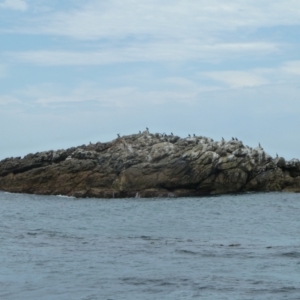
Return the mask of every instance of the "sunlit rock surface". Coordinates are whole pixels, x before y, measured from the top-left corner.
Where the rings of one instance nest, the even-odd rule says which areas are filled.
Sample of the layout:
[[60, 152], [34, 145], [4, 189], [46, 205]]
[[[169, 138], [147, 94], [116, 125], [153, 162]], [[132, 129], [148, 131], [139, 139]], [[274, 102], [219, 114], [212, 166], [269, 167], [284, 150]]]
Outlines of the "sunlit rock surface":
[[300, 192], [300, 162], [296, 159], [288, 161], [281, 157], [271, 158], [260, 145], [256, 148], [251, 148], [234, 139], [227, 141], [223, 139], [218, 142], [206, 137], [198, 136], [183, 138], [177, 136], [161, 134], [153, 134], [145, 131], [142, 133], [119, 137], [108, 143], [99, 143], [70, 148], [66, 150], [49, 151], [26, 155], [24, 158], [8, 158], [0, 161], [0, 189], [8, 192], [63, 195], [79, 197], [99, 197], [103, 198], [124, 197], [167, 197], [190, 196], [231, 193], [253, 191], [283, 191]]

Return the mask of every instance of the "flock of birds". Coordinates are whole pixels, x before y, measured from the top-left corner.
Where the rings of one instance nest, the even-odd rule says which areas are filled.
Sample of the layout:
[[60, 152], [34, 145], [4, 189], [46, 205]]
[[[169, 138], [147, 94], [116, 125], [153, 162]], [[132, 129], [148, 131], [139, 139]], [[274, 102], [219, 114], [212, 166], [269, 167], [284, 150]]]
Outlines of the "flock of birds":
[[[236, 137], [232, 137], [232, 141], [239, 141]], [[263, 148], [262, 148], [260, 143], [258, 143], [258, 147], [263, 150]], [[167, 137], [167, 134], [163, 133], [162, 135], [163, 137]], [[146, 131], [149, 132], [149, 128], [147, 127], [146, 126]], [[118, 138], [119, 138], [122, 136], [119, 134], [117, 134]], [[222, 136], [222, 142], [225, 142], [225, 140]], [[192, 135], [188, 134], [188, 137], [191, 138], [191, 136]], [[278, 154], [276, 152], [276, 158], [278, 158]], [[175, 136], [174, 135], [171, 131], [171, 136]], [[141, 130], [140, 132], [139, 130], [139, 134], [142, 134]], [[194, 135], [193, 133], [193, 137], [196, 137], [195, 133]], [[213, 139], [210, 140], [213, 142]], [[250, 149], [252, 149], [251, 147]]]
[[[239, 141], [236, 137], [232, 137], [232, 141]], [[167, 136], [164, 132], [162, 135], [162, 136], [166, 137]], [[149, 128], [147, 127], [146, 126], [146, 131], [149, 132]], [[119, 138], [122, 136], [119, 134], [117, 134], [118, 138]], [[259, 148], [263, 149], [260, 144], [259, 142]], [[188, 134], [188, 137], [191, 138], [191, 136], [192, 135]], [[225, 140], [222, 136], [222, 141], [224, 142]], [[171, 131], [171, 136], [175, 136], [174, 135]], [[140, 132], [139, 130], [139, 134], [142, 134], [141, 130]], [[193, 133], [193, 137], [196, 137], [195, 133], [194, 135]], [[278, 156], [277, 153], [276, 155]]]

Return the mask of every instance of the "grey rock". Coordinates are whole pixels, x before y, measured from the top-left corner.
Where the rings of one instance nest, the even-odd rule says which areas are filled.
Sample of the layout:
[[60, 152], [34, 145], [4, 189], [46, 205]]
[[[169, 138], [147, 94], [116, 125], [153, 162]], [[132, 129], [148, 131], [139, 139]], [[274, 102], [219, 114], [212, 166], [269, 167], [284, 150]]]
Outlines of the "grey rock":
[[0, 162], [0, 189], [5, 191], [25, 193], [48, 194], [59, 194], [80, 197], [102, 197], [106, 198], [127, 197], [168, 197], [195, 196], [254, 191], [281, 191], [300, 192], [300, 162], [296, 159], [288, 161], [281, 157], [272, 158], [261, 147], [251, 148], [236, 140], [225, 141], [224, 139], [218, 142], [204, 136], [181, 138], [177, 136], [160, 134], [151, 134], [148, 130], [144, 132], [127, 136], [121, 136], [111, 142], [83, 145], [64, 150], [48, 151], [28, 154], [23, 158], [6, 158]]

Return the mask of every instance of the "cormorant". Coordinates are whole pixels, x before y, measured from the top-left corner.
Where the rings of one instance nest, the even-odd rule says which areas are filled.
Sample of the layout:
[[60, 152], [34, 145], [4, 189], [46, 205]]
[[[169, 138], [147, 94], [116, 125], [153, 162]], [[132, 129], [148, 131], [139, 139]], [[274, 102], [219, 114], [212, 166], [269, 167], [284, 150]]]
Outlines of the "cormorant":
[[120, 139], [120, 134], [118, 134], [117, 135]]
[[146, 130], [149, 131], [149, 129], [150, 128], [146, 127]]
[[190, 136], [192, 135], [188, 134], [189, 137], [192, 137]]
[[173, 135], [173, 133], [171, 132], [172, 137]]

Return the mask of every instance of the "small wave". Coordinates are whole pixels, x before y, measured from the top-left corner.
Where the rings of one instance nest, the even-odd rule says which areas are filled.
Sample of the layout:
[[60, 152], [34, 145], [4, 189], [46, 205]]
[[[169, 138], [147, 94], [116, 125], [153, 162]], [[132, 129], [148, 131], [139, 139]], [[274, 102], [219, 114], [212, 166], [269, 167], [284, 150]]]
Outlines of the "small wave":
[[34, 232], [33, 232], [27, 232], [27, 235], [31, 235], [34, 236], [38, 234]]
[[74, 199], [76, 198], [72, 196], [60, 195], [56, 195], [56, 197], [63, 198], [67, 198]]
[[26, 237], [22, 234], [15, 236], [15, 238], [20, 239], [24, 239]]
[[164, 239], [160, 237], [154, 237], [143, 235], [139, 236], [130, 236], [127, 238], [132, 239], [139, 239], [153, 241], [160, 241]]
[[300, 289], [293, 286], [285, 286], [283, 287], [274, 289], [270, 292], [275, 293], [283, 293], [296, 292], [297, 290], [297, 293]]
[[294, 258], [300, 258], [300, 252], [293, 251], [291, 252], [282, 253], [281, 256], [285, 257]]
[[142, 239], [150, 240], [153, 238], [150, 236], [145, 236], [143, 235], [139, 237]]
[[184, 254], [187, 254], [196, 255], [200, 253], [194, 251], [188, 250], [182, 249], [184, 250], [176, 250], [176, 252]]
[[177, 284], [164, 279], [158, 279], [146, 278], [130, 277], [126, 277], [121, 279], [124, 283], [135, 285], [147, 285], [164, 286], [172, 286]]
[[258, 280], [260, 281], [253, 281], [252, 284], [255, 285], [260, 285], [264, 284], [264, 281]]

